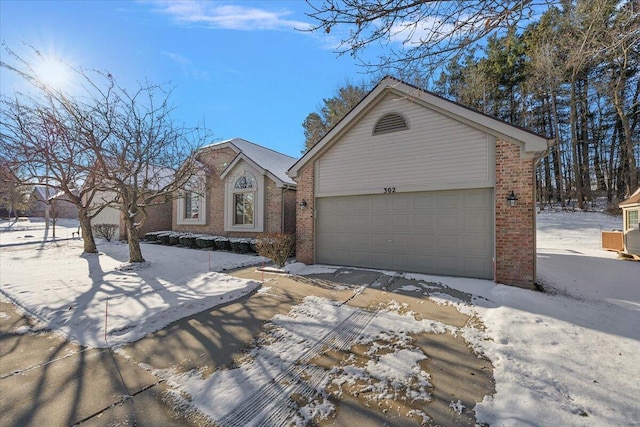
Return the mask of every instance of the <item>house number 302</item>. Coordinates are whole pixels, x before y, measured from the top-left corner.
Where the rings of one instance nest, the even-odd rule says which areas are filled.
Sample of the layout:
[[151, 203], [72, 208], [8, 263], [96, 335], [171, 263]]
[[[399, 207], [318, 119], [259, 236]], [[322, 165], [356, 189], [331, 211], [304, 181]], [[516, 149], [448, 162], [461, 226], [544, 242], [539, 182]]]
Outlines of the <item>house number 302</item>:
[[396, 189], [395, 187], [385, 187], [384, 189], [384, 193], [395, 193]]

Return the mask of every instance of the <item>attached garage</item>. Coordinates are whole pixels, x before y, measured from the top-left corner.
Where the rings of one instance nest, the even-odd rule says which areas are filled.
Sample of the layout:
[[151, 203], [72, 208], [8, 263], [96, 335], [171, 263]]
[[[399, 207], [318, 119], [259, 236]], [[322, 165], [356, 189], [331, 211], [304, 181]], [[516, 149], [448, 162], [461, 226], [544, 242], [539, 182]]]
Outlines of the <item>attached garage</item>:
[[550, 144], [547, 139], [473, 111], [387, 76], [350, 113], [298, 161], [287, 173], [298, 183], [297, 242], [297, 258], [300, 262], [351, 266], [411, 272], [492, 279], [514, 285], [532, 287], [535, 281], [535, 248], [534, 165]]
[[318, 198], [316, 202], [317, 218], [317, 263], [374, 268], [383, 268], [403, 271], [472, 277], [493, 278], [492, 260], [493, 256], [493, 189], [460, 190], [330, 197]]

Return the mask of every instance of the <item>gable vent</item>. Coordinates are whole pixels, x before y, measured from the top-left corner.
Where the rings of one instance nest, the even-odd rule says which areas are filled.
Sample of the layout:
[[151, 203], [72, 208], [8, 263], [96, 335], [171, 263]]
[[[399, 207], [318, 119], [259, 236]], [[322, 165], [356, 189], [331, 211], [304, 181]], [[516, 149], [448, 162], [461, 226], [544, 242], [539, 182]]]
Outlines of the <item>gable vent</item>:
[[404, 117], [397, 113], [388, 113], [381, 117], [376, 124], [374, 128], [373, 135], [375, 135], [392, 132], [408, 129], [408, 125]]

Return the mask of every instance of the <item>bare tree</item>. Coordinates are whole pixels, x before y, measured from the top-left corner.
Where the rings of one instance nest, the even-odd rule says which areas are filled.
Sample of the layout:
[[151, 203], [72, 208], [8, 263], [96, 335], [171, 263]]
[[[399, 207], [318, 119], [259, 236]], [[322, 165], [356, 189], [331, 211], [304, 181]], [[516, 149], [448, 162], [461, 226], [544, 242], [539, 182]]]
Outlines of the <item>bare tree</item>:
[[[487, 0], [473, 1], [457, 0], [453, 1], [441, 0], [324, 0], [320, 4], [306, 0], [313, 12], [306, 14], [317, 22], [309, 30], [335, 34], [341, 39], [336, 52], [359, 57], [364, 49], [375, 43], [388, 44], [389, 51], [374, 62], [363, 61], [366, 65], [379, 69], [389, 69], [403, 74], [428, 72], [461, 51], [501, 28], [513, 27], [534, 13], [536, 8], [549, 2], [542, 0]], [[393, 41], [398, 42], [397, 49], [392, 46]]]
[[81, 95], [72, 95], [48, 86], [40, 80], [30, 64], [5, 46], [6, 51], [16, 64], [0, 61], [0, 66], [14, 73], [32, 85], [33, 93], [1, 97], [2, 107], [0, 127], [0, 152], [10, 157], [13, 164], [26, 170], [25, 179], [47, 179], [63, 191], [71, 202], [78, 207], [85, 252], [96, 252], [90, 220], [107, 206], [115, 206], [122, 210], [130, 251], [130, 262], [144, 262], [139, 243], [138, 229], [147, 217], [147, 209], [155, 204], [168, 202], [174, 193], [184, 185], [197, 170], [193, 167], [195, 150], [206, 140], [207, 135], [199, 128], [178, 127], [171, 117], [173, 110], [169, 103], [169, 93], [162, 85], [142, 84], [132, 92], [117, 84], [111, 73], [71, 69], [77, 81], [82, 83]]
[[130, 262], [144, 262], [140, 247], [138, 231], [148, 216], [149, 208], [155, 205], [170, 202], [176, 193], [184, 187], [199, 170], [196, 160], [197, 151], [209, 137], [202, 128], [190, 128], [176, 125], [171, 116], [174, 110], [169, 101], [170, 92], [165, 91], [163, 86], [148, 84], [142, 85], [132, 93], [117, 84], [110, 74], [101, 74], [109, 90], [98, 92], [93, 99], [95, 108], [91, 120], [83, 123], [86, 133], [92, 136], [89, 146], [96, 159], [92, 177], [97, 183], [115, 193], [122, 212], [129, 245]]
[[16, 93], [11, 96], [3, 94], [0, 98], [0, 148], [11, 169], [20, 171], [20, 183], [25, 184], [35, 184], [46, 183], [63, 191], [70, 202], [78, 208], [80, 225], [84, 243], [84, 251], [88, 253], [98, 252], [90, 226], [91, 215], [89, 207], [97, 190], [89, 184], [87, 180], [91, 166], [95, 163], [95, 159], [82, 143], [75, 116], [68, 112], [79, 109], [70, 98], [58, 90], [49, 87], [40, 80], [32, 65], [23, 59], [8, 47], [4, 46], [8, 57], [14, 59], [14, 65], [0, 60], [0, 66], [6, 70], [14, 73], [30, 85], [32, 90], [27, 93]]

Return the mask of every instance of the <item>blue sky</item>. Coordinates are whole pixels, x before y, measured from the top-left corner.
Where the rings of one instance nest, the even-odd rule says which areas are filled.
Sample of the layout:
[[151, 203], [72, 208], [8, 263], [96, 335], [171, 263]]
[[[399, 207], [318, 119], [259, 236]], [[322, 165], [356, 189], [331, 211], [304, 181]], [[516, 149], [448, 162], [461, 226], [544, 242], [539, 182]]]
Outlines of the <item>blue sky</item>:
[[[30, 44], [46, 55], [53, 55], [74, 66], [89, 69], [94, 68], [110, 72], [123, 85], [131, 87], [146, 79], [154, 83], [168, 83], [176, 88], [171, 98], [176, 106], [175, 120], [193, 125], [204, 119], [215, 140], [240, 137], [296, 157], [304, 145], [303, 122], [306, 116], [320, 106], [323, 98], [330, 97], [348, 79], [355, 84], [371, 80], [350, 56], [337, 57], [333, 50], [337, 44], [336, 34], [312, 33], [296, 30], [313, 22], [304, 14], [311, 11], [303, 0], [174, 2], [156, 1], [76, 1], [0, 0], [0, 38], [15, 51], [24, 55], [28, 52], [22, 43]], [[0, 87], [3, 93], [12, 93], [20, 83], [4, 72], [0, 76]]]

